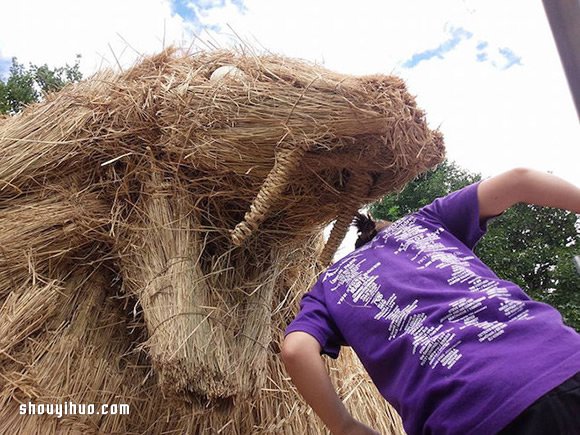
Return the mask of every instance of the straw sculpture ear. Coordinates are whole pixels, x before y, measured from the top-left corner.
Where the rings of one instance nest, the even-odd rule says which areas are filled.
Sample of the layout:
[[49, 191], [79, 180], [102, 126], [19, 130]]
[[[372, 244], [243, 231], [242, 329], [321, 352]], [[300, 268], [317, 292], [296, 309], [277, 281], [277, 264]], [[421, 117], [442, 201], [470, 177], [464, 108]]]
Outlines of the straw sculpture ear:
[[340, 245], [346, 234], [353, 220], [354, 215], [358, 212], [358, 209], [362, 203], [362, 199], [366, 197], [372, 185], [372, 177], [367, 173], [353, 173], [348, 183], [346, 195], [342, 211], [338, 216], [332, 230], [328, 240], [319, 258], [319, 262], [324, 269], [331, 264], [334, 254]]
[[298, 166], [304, 156], [306, 149], [305, 145], [294, 147], [283, 147], [276, 153], [274, 166], [267, 176], [258, 193], [250, 206], [250, 210], [245, 215], [243, 221], [237, 224], [235, 228], [231, 231], [231, 238], [235, 246], [241, 246], [244, 241], [254, 232], [265, 219], [267, 214], [275, 201], [286, 187], [290, 176]]

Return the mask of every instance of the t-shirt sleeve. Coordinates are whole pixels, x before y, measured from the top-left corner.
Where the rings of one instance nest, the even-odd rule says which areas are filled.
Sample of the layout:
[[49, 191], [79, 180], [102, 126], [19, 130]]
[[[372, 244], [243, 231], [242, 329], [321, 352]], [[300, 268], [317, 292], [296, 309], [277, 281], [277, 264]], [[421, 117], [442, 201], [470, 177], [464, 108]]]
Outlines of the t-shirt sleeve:
[[418, 213], [423, 215], [432, 220], [435, 220], [441, 223], [445, 229], [451, 233], [468, 247], [472, 250], [477, 243], [486, 232], [488, 219], [480, 220], [479, 213], [479, 205], [477, 193], [479, 182], [477, 182], [451, 193], [444, 197], [437, 199], [430, 204], [422, 208]]
[[344, 339], [335, 324], [328, 312], [324, 301], [323, 286], [320, 280], [311, 290], [302, 297], [300, 304], [300, 310], [296, 317], [287, 327], [284, 334], [285, 336], [291, 332], [300, 331], [308, 333], [312, 336], [320, 343], [321, 349], [321, 354], [326, 354], [334, 359], [338, 358], [341, 344], [344, 343]]

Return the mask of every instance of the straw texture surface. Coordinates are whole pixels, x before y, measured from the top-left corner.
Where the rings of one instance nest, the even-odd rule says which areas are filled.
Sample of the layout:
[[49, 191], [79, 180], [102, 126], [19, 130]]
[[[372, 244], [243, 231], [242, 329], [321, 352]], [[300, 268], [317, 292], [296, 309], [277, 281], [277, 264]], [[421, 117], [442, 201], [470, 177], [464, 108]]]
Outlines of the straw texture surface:
[[[171, 48], [121, 73], [106, 71], [66, 88], [20, 114], [0, 121], [0, 433], [282, 433], [326, 433], [322, 425], [294, 389], [278, 357], [283, 331], [297, 311], [300, 298], [331, 260], [358, 208], [402, 187], [415, 176], [443, 161], [444, 148], [441, 133], [431, 130], [401, 79], [390, 76], [351, 77], [297, 60], [270, 55], [224, 51], [187, 53]], [[354, 415], [385, 433], [402, 433], [399, 417], [377, 393], [354, 354], [345, 348], [338, 361], [326, 361], [339, 393]], [[128, 403], [131, 415], [21, 416], [18, 412], [20, 403]], [[221, 66], [234, 66], [237, 73], [209, 80], [213, 72]], [[326, 246], [321, 239], [322, 228], [337, 220]]]

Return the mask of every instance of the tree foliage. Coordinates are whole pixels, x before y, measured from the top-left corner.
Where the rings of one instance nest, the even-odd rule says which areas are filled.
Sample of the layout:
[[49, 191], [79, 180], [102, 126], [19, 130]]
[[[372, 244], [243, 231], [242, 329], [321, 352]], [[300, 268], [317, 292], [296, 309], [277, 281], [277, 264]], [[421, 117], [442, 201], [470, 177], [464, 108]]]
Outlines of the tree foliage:
[[[580, 254], [580, 235], [578, 231], [578, 220], [575, 214], [563, 210], [518, 204], [490, 222], [487, 233], [477, 245], [475, 252], [499, 277], [516, 283], [533, 298], [550, 304], [559, 310], [566, 323], [580, 331], [580, 278], [576, 272], [572, 260], [574, 256]], [[480, 175], [469, 172], [452, 163], [446, 161], [435, 170], [426, 173], [407, 185], [402, 192], [387, 196], [371, 206], [370, 212], [374, 217], [392, 221], [414, 211], [440, 197], [481, 179]]]
[[5, 114], [12, 115], [18, 113], [27, 105], [34, 102], [40, 101], [46, 93], [61, 90], [67, 83], [76, 82], [82, 79], [82, 75], [80, 71], [80, 56], [78, 56], [73, 66], [68, 65], [52, 69], [46, 65], [38, 66], [30, 64], [28, 68], [22, 64], [18, 63], [17, 58], [12, 58], [12, 64], [10, 68], [8, 78], [5, 80], [0, 79], [0, 115]]
[[446, 195], [481, 179], [481, 175], [471, 173], [461, 168], [453, 162], [445, 161], [434, 170], [427, 172], [417, 178], [411, 182], [399, 193], [385, 196], [378, 202], [372, 205], [370, 209], [371, 214], [377, 218], [392, 221], [396, 220], [430, 203], [435, 199]]

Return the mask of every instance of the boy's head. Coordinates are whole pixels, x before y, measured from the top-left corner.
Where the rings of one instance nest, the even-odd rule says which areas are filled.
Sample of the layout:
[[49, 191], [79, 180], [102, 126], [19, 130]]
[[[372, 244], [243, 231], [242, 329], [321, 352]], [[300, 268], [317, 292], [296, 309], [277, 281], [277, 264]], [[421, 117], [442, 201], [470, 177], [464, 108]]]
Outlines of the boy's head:
[[357, 249], [365, 244], [374, 238], [378, 232], [384, 228], [388, 227], [392, 222], [384, 220], [375, 221], [368, 215], [360, 213], [357, 213], [353, 221], [353, 225], [357, 227], [358, 237], [355, 243], [355, 249]]

